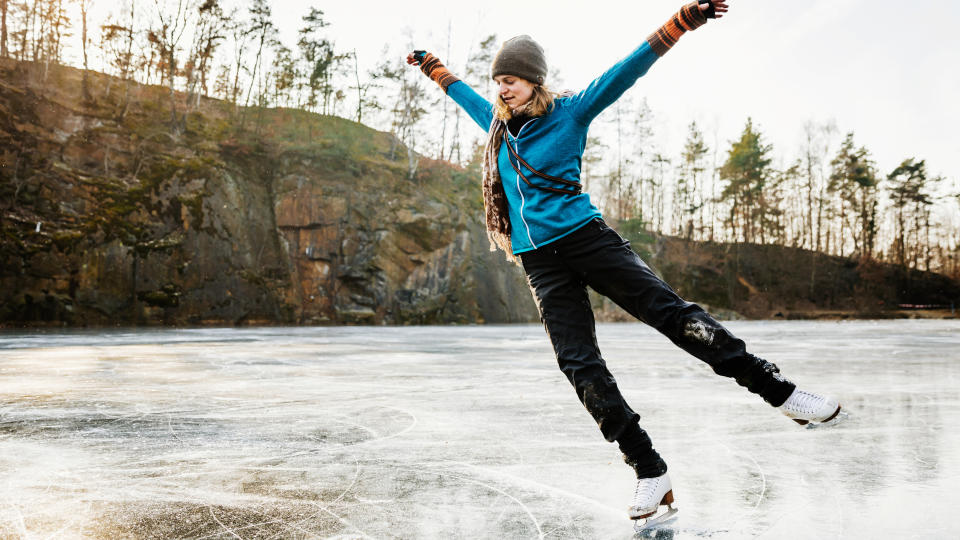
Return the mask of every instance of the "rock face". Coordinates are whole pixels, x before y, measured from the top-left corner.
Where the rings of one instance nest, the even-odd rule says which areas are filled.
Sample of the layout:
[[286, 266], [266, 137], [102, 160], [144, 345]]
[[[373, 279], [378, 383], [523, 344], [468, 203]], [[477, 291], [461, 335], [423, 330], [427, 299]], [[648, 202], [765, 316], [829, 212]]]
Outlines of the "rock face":
[[[0, 325], [251, 324], [371, 324], [513, 322], [537, 320], [521, 270], [489, 251], [481, 222], [480, 196], [475, 173], [423, 159], [413, 180], [406, 173], [406, 158], [390, 159], [390, 137], [346, 120], [283, 111], [266, 111], [258, 133], [238, 135], [228, 107], [210, 101], [184, 117], [181, 129], [171, 129], [159, 89], [137, 87], [127, 104], [118, 83], [100, 76], [99, 85], [114, 84], [111, 95], [102, 90], [96, 103], [80, 104], [79, 96], [31, 89], [29, 65], [0, 64], [0, 97], [0, 186], [3, 236], [0, 240]], [[63, 80], [46, 88], [78, 88]], [[75, 74], [66, 69], [57, 75], [68, 79]]]
[[[503, 257], [490, 253], [483, 227], [478, 220], [479, 208], [475, 201], [457, 201], [458, 196], [474, 200], [478, 195], [471, 179], [458, 186], [444, 164], [434, 163], [421, 167], [421, 184], [410, 185], [407, 180], [390, 179], [398, 184], [379, 186], [353, 182], [326, 182], [310, 176], [318, 165], [307, 162], [286, 168], [275, 184], [274, 210], [279, 238], [285, 252], [291, 278], [289, 303], [296, 306], [295, 319], [310, 323], [436, 323], [511, 322], [535, 320], [536, 315], [519, 269], [502, 261]], [[444, 196], [430, 198], [428, 189], [417, 188], [433, 182], [445, 184], [431, 187], [452, 190]]]

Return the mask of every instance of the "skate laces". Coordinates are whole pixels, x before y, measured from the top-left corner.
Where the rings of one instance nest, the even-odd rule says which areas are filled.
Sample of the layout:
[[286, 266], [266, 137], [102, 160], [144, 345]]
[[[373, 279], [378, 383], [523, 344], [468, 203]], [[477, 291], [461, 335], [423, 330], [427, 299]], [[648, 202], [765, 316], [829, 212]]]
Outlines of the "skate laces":
[[635, 490], [634, 501], [634, 506], [641, 506], [642, 503], [647, 502], [649, 505], [649, 501], [653, 496], [658, 486], [659, 486], [660, 478], [653, 478], [639, 479]]
[[826, 401], [826, 397], [799, 390], [796, 391], [790, 398], [787, 408], [803, 414], [816, 414]]

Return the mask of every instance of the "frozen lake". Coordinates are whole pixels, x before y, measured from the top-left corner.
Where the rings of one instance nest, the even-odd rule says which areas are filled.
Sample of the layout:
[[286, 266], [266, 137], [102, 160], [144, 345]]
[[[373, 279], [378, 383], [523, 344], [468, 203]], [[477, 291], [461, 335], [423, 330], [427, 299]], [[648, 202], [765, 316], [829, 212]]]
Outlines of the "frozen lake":
[[[606, 443], [557, 366], [541, 326], [489, 326], [483, 327], [287, 328], [0, 333], [0, 538], [631, 538], [634, 532], [625, 512], [634, 482], [615, 445]], [[835, 428], [803, 429], [639, 323], [599, 325], [600, 346], [623, 391], [670, 467], [680, 519], [650, 538], [959, 538], [960, 523], [953, 514], [960, 499], [960, 321], [895, 321], [873, 322], [732, 322], [728, 327], [747, 342], [750, 351], [776, 362], [801, 387], [838, 396], [851, 417]]]

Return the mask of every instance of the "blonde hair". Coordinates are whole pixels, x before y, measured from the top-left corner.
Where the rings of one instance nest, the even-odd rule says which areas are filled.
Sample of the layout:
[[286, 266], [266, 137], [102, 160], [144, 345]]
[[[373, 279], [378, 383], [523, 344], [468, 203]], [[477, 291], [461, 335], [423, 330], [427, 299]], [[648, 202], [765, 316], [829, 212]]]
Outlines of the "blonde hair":
[[515, 112], [502, 100], [502, 96], [498, 95], [494, 103], [494, 116], [499, 119], [506, 121], [511, 119], [515, 114], [524, 114], [535, 117], [544, 115], [552, 111], [554, 106], [554, 99], [559, 95], [551, 91], [546, 85], [540, 84], [535, 84], [533, 88], [533, 93], [529, 101], [523, 105]]

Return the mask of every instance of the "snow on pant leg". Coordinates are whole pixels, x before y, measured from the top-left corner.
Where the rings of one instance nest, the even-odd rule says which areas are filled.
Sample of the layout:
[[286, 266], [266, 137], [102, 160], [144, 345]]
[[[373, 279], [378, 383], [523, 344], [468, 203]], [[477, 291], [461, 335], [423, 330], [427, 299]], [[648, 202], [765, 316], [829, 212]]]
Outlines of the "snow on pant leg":
[[566, 258], [574, 270], [583, 276], [587, 284], [613, 301], [633, 316], [655, 328], [684, 350], [708, 364], [717, 374], [735, 379], [737, 383], [758, 395], [773, 406], [781, 406], [796, 386], [782, 377], [775, 365], [746, 352], [745, 344], [697, 305], [683, 300], [632, 251], [630, 244], [600, 220], [596, 220], [584, 228], [594, 233], [578, 235], [580, 242], [575, 245], [568, 245]]

